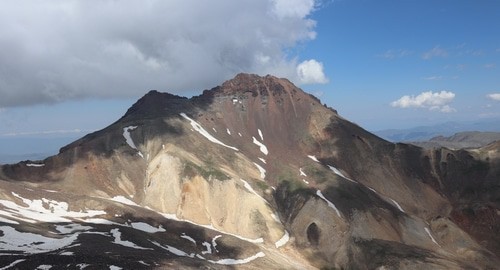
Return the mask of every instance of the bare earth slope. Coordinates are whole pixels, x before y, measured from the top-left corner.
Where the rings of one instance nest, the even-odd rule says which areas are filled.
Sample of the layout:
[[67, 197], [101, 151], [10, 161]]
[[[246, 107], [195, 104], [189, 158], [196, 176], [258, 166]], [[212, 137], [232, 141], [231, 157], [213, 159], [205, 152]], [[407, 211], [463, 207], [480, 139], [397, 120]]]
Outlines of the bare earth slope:
[[41, 265], [51, 265], [53, 269], [80, 268], [97, 269], [114, 266], [126, 269], [176, 268], [309, 269], [321, 268], [370, 269], [495, 269], [500, 254], [499, 219], [500, 144], [493, 144], [481, 149], [453, 151], [445, 149], [427, 150], [410, 145], [389, 143], [346, 120], [285, 79], [239, 73], [234, 79], [190, 99], [152, 91], [135, 103], [120, 120], [102, 130], [88, 135], [62, 148], [59, 154], [41, 161], [1, 166], [0, 174], [0, 266], [35, 268]]

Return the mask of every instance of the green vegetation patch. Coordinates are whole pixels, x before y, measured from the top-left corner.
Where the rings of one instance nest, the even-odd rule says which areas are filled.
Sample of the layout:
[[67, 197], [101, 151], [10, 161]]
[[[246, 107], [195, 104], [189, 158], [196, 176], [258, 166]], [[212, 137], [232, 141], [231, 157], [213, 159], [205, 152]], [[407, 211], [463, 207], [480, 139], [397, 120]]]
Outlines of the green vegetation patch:
[[221, 181], [228, 180], [231, 178], [225, 174], [221, 171], [217, 169], [212, 166], [199, 166], [191, 162], [186, 162], [182, 173], [184, 177], [192, 178], [196, 176], [197, 175], [201, 175], [203, 178], [208, 179], [212, 178]]

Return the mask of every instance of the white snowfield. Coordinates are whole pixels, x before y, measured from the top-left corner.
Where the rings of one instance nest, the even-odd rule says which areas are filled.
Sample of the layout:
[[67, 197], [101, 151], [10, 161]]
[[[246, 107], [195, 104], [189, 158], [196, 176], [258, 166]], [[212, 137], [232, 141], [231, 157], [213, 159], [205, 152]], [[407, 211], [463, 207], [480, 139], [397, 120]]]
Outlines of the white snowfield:
[[327, 203], [328, 206], [335, 210], [338, 216], [341, 217], [341, 213], [340, 212], [332, 202], [325, 198], [321, 191], [319, 190], [317, 190], [316, 194]]
[[160, 225], [158, 228], [146, 223], [142, 222], [134, 222], [130, 223], [130, 226], [135, 229], [138, 230], [149, 233], [166, 232], [166, 230]]
[[275, 247], [278, 248], [282, 247], [283, 246], [288, 242], [290, 238], [289, 239], [289, 234], [285, 229], [285, 232], [281, 239], [280, 239], [275, 243]]
[[259, 146], [260, 151], [266, 155], [268, 155], [268, 151], [267, 146], [262, 143], [259, 141], [254, 137], [252, 137], [253, 141], [253, 143]]
[[180, 113], [181, 116], [187, 120], [191, 122], [190, 123], [194, 130], [195, 130], [210, 141], [212, 142], [237, 151], [239, 151], [236, 147], [230, 146], [225, 144], [216, 138], [214, 137], [209, 133], [198, 123], [189, 117], [184, 113]]
[[343, 174], [342, 173], [342, 172], [335, 167], [330, 165], [327, 165], [334, 173], [343, 178], [354, 183], [358, 183], [357, 182], [349, 178]]
[[25, 232], [21, 232], [11, 227], [7, 226], [0, 226], [0, 230], [3, 234], [0, 241], [0, 250], [18, 251], [22, 251], [26, 254], [35, 254], [49, 252], [63, 248], [72, 244], [79, 237], [79, 233], [72, 234], [66, 237], [58, 238], [51, 238], [36, 234], [32, 233]]
[[265, 179], [266, 175], [266, 170], [258, 164], [254, 162], [253, 164], [256, 166], [260, 173], [260, 175], [261, 179]]

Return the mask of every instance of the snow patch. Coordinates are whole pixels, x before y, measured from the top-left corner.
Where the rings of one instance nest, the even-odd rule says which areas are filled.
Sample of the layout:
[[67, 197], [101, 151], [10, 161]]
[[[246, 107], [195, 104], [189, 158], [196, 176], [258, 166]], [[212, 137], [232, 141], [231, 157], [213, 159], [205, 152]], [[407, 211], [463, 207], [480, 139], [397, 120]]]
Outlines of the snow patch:
[[66, 256], [70, 256], [74, 255], [74, 252], [66, 251], [67, 252], [63, 252], [58, 255]]
[[131, 131], [137, 128], [137, 126], [130, 126], [123, 128], [123, 136], [126, 140], [127, 144], [132, 148], [137, 150], [137, 148], [133, 140], [130, 135], [130, 131]]
[[132, 224], [131, 222], [131, 227], [137, 230], [140, 230], [144, 232], [151, 233], [163, 232], [167, 231], [160, 225], [157, 229], [157, 227], [154, 227], [149, 224], [142, 222], [133, 222]]
[[58, 225], [56, 226], [56, 230], [62, 234], [69, 234], [78, 231], [86, 231], [92, 229], [93, 229], [93, 227], [80, 225], [81, 224], [68, 224], [66, 225]]
[[44, 164], [31, 163], [27, 163], [26, 166], [31, 167], [43, 167], [46, 165]]
[[261, 178], [264, 179], [265, 179], [266, 175], [266, 170], [258, 164], [254, 162], [253, 164], [256, 166], [260, 173]]
[[356, 183], [357, 182], [349, 178], [342, 174], [342, 172], [333, 166], [329, 165], [327, 165], [334, 173], [343, 178], [352, 182]]
[[203, 242], [202, 245], [206, 247], [206, 250], [202, 251], [202, 254], [212, 254], [211, 245], [211, 244], [207, 242]]
[[241, 138], [242, 136], [242, 134], [238, 132], [238, 134]]
[[266, 146], [267, 145], [265, 145], [257, 140], [255, 137], [251, 137], [253, 138], [253, 143], [259, 146], [261, 152], [265, 154], [266, 155], [268, 155], [268, 150]]
[[0, 226], [0, 230], [3, 234], [0, 243], [0, 250], [18, 251], [22, 251], [26, 254], [33, 254], [50, 252], [56, 250], [63, 248], [70, 245], [77, 240], [79, 233], [74, 234], [70, 236], [61, 238], [51, 238], [36, 234], [24, 232], [20, 232], [13, 228], [8, 226]]
[[405, 213], [405, 212], [401, 206], [400, 206], [398, 202], [397, 202], [391, 198], [390, 199], [397, 207], [401, 212]]
[[281, 239], [276, 242], [275, 244], [276, 248], [279, 248], [285, 245], [289, 240], [289, 234], [285, 229], [285, 232]]
[[316, 195], [318, 196], [325, 201], [328, 205], [330, 207], [335, 210], [338, 216], [341, 217], [341, 214], [334, 204], [330, 201], [324, 197], [324, 196], [320, 190], [317, 190]]
[[308, 155], [308, 157], [314, 161], [319, 163], [319, 160], [313, 155]]
[[111, 200], [117, 202], [133, 206], [140, 206], [131, 200], [129, 199], [128, 199], [123, 196], [116, 196], [112, 198], [111, 199]]
[[25, 261], [25, 259], [19, 259], [15, 261], [8, 265], [4, 267], [0, 268], [0, 270], [5, 270], [10, 268], [16, 265], [21, 262]]
[[426, 226], [424, 229], [432, 241], [433, 242], [437, 245], [440, 246], [436, 241], [432, 235], [430, 231]]
[[242, 179], [239, 179], [244, 183], [244, 187], [250, 192], [254, 194], [263, 200], [267, 203], [267, 201], [256, 192], [255, 191], [248, 182]]
[[309, 182], [304, 179], [301, 180], [306, 184], [309, 185]]
[[185, 239], [195, 244], [196, 246], [196, 242], [193, 238], [189, 236], [184, 233], [182, 233], [182, 235], [180, 237]]
[[184, 113], [179, 114], [184, 118], [188, 120], [193, 128], [202, 135], [210, 141], [212, 142], [237, 151], [239, 151], [237, 148], [227, 145], [223, 143], [214, 137], [210, 134], [198, 123], [189, 117]]
[[261, 139], [261, 141], [264, 141], [262, 132], [259, 128], [258, 131], [258, 133]]
[[299, 170], [300, 176], [304, 176], [307, 177], [307, 176], [303, 170], [301, 169], [303, 168], [299, 168]]
[[227, 135], [231, 135], [231, 132], [227, 127], [226, 132], [229, 134]]
[[21, 199], [26, 206], [19, 205], [12, 201], [4, 200], [0, 200], [0, 205], [3, 205], [7, 209], [3, 210], [0, 210], [0, 215], [14, 219], [24, 221], [30, 223], [35, 223], [36, 221], [53, 223], [66, 222], [70, 222], [70, 218], [94, 217], [93, 216], [106, 214], [106, 211], [94, 210], [88, 210], [85, 212], [79, 212], [69, 211], [69, 205], [65, 202], [59, 202], [54, 200], [44, 199], [46, 198], [32, 200], [24, 198], [16, 193], [12, 192], [13, 196], [19, 199]]
[[112, 265], [108, 268], [111, 270], [122, 270], [123, 268], [113, 265]]
[[217, 253], [219, 252], [216, 247], [217, 245], [216, 240], [221, 237], [223, 236], [221, 235], [217, 235], [212, 239], [211, 243], [212, 241], [212, 245], [214, 249]]
[[189, 254], [181, 250], [171, 246], [167, 245], [164, 246], [158, 243], [159, 242], [150, 241], [150, 242], [159, 247], [166, 250], [171, 253], [178, 256], [183, 257], [188, 257], [193, 258], [194, 256], [194, 254]]
[[213, 131], [217, 133], [217, 131], [214, 127], [213, 129], [212, 127]]
[[48, 270], [52, 268], [52, 265], [40, 265], [35, 269], [38, 270]]
[[245, 264], [250, 262], [256, 259], [261, 257], [265, 257], [265, 254], [262, 252], [260, 252], [256, 254], [247, 258], [241, 259], [222, 259], [215, 261], [211, 260], [207, 260], [210, 262], [215, 264], [228, 265], [234, 265]]
[[265, 164], [267, 164], [265, 159], [264, 158], [260, 158], [260, 156], [258, 159]]

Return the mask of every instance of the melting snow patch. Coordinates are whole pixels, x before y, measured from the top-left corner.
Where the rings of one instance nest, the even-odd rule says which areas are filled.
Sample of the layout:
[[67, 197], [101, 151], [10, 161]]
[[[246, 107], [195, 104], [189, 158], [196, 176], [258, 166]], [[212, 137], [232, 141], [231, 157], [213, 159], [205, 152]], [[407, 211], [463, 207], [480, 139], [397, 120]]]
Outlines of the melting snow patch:
[[56, 230], [62, 234], [68, 234], [72, 233], [76, 231], [86, 231], [92, 229], [93, 229], [93, 227], [80, 225], [81, 224], [69, 224], [65, 225], [58, 225], [56, 226]]
[[217, 133], [217, 131], [214, 127], [213, 129], [212, 127], [213, 131]]
[[196, 246], [196, 242], [193, 238], [189, 236], [184, 233], [182, 233], [182, 235], [180, 237], [185, 239], [195, 244]]
[[285, 245], [289, 240], [289, 234], [285, 229], [285, 232], [281, 239], [276, 242], [275, 244], [276, 248], [280, 248], [280, 247]]
[[114, 265], [112, 265], [108, 268], [111, 270], [122, 270], [122, 268]]
[[300, 175], [300, 176], [304, 176], [307, 177], [307, 176], [302, 169], [302, 168], [299, 169]]
[[52, 268], [52, 265], [40, 265], [35, 269], [40, 270], [48, 270]]
[[83, 269], [90, 265], [90, 264], [81, 263], [76, 265], [81, 269]]
[[138, 261], [139, 263], [145, 265], [146, 266], [150, 266], [150, 264], [148, 264], [141, 260], [142, 261]]
[[260, 156], [258, 159], [265, 164], [266, 164], [266, 160], [264, 158], [260, 158]]
[[238, 134], [241, 138], [242, 136], [242, 134], [238, 132]]
[[26, 166], [31, 167], [43, 167], [46, 165], [44, 164], [31, 163], [27, 163]]
[[121, 233], [117, 227], [109, 232], [113, 235], [114, 239], [113, 243], [127, 247], [144, 250], [150, 249], [152, 248], [145, 248], [137, 245], [132, 242], [124, 240], [121, 239]]
[[134, 206], [140, 206], [138, 205], [134, 202], [129, 199], [128, 199], [123, 196], [116, 196], [110, 199], [113, 201], [118, 202], [129, 205]]
[[260, 173], [261, 178], [264, 179], [266, 176], [266, 170], [258, 164], [254, 162], [253, 164], [256, 166]]
[[309, 182], [304, 179], [301, 180], [306, 184], [309, 185]]
[[209, 260], [208, 261], [212, 263], [224, 265], [234, 265], [245, 264], [250, 262], [256, 259], [261, 257], [265, 257], [265, 255], [263, 252], [259, 252], [259, 253], [244, 259], [222, 259], [217, 261]]
[[432, 241], [433, 242], [437, 245], [440, 246], [436, 241], [432, 235], [430, 231], [426, 226], [424, 229]]
[[259, 129], [258, 128], [258, 133], [261, 139], [262, 142], [263, 140], [263, 135], [261, 130]]
[[271, 212], [271, 217], [277, 222], [281, 223], [281, 222], [277, 215], [272, 213]]
[[313, 155], [308, 155], [308, 157], [314, 161], [319, 163], [319, 160]]
[[231, 132], [227, 127], [226, 132], [229, 134], [227, 135], [231, 135]]
[[349, 178], [342, 174], [342, 172], [333, 166], [329, 165], [328, 166], [334, 173], [343, 178], [352, 182], [356, 183], [357, 182]]
[[74, 252], [66, 251], [67, 252], [63, 252], [58, 255], [66, 256], [70, 256], [74, 255]]
[[[10, 220], [2, 217], [0, 217], [0, 222], [2, 222], [12, 224], [19, 224], [19, 222]], [[1, 214], [5, 211], [0, 211], [0, 215]]]
[[394, 200], [390, 198], [390, 199], [397, 207], [401, 212], [405, 213], [405, 212], [401, 206], [400, 207], [399, 203]]
[[335, 210], [338, 216], [341, 217], [341, 215], [339, 211], [333, 203], [324, 197], [324, 196], [320, 190], [317, 190], [316, 194], [322, 199], [326, 202], [327, 202], [328, 206]]
[[257, 140], [255, 137], [251, 137], [253, 138], [253, 143], [259, 146], [261, 152], [265, 154], [266, 155], [268, 155], [268, 150], [266, 146], [267, 145], [265, 145]]
[[21, 262], [25, 261], [25, 259], [19, 259], [15, 261], [8, 265], [4, 267], [0, 268], [0, 270], [5, 270], [10, 268], [16, 265]]
[[379, 194], [377, 192], [377, 191], [372, 188], [367, 186], [368, 190], [369, 189], [375, 193]]
[[240, 151], [236, 148], [231, 146], [229, 146], [223, 143], [214, 137], [210, 134], [198, 123], [189, 117], [184, 113], [179, 114], [184, 118], [188, 120], [193, 128], [202, 135], [210, 141], [212, 142], [237, 151]]

